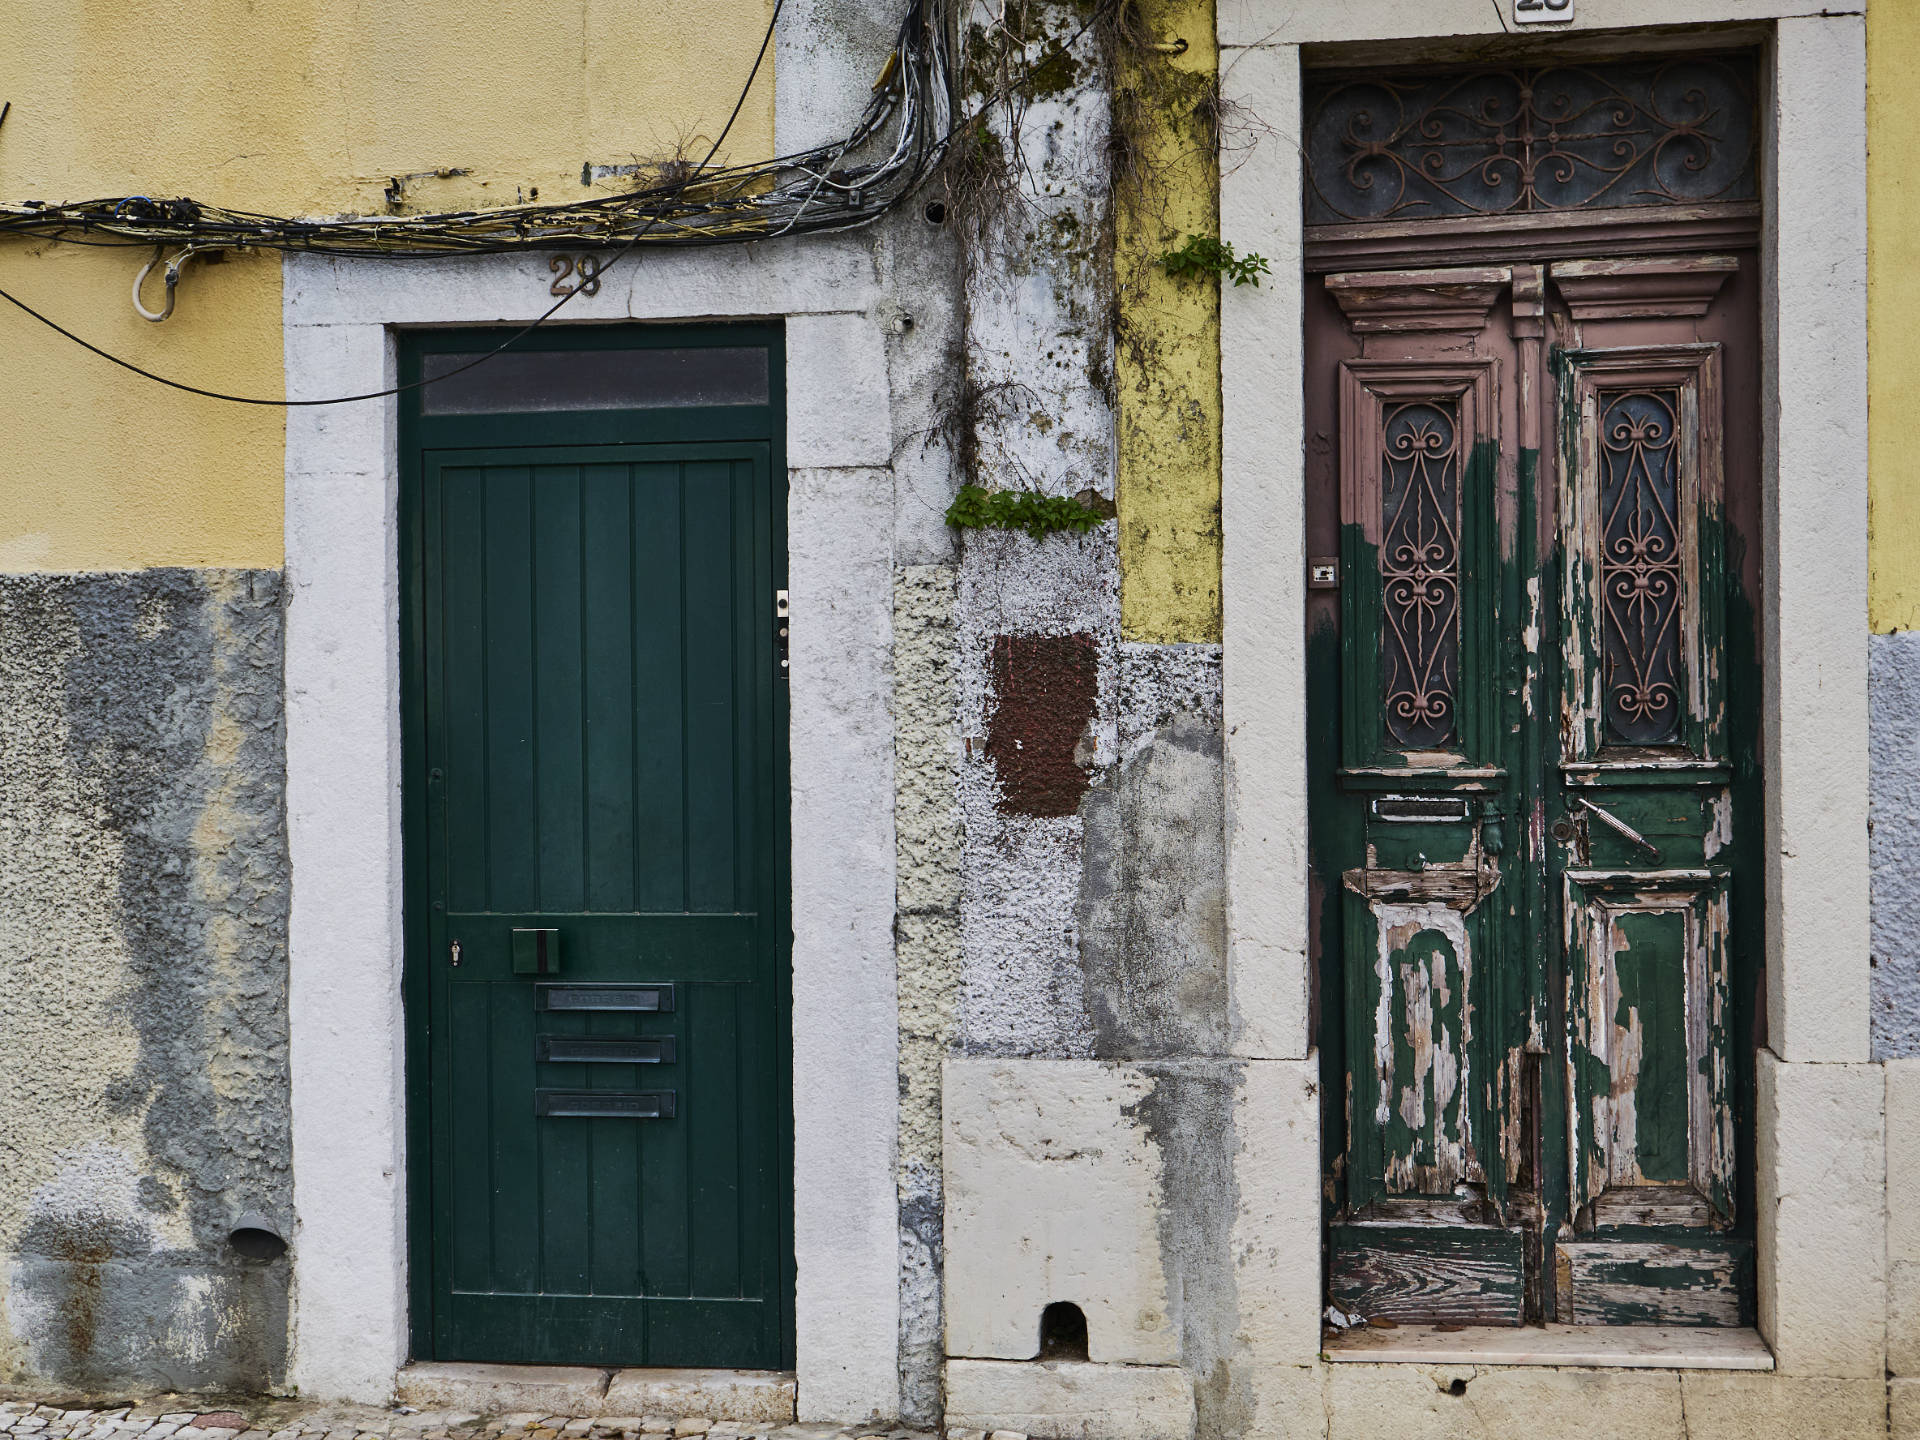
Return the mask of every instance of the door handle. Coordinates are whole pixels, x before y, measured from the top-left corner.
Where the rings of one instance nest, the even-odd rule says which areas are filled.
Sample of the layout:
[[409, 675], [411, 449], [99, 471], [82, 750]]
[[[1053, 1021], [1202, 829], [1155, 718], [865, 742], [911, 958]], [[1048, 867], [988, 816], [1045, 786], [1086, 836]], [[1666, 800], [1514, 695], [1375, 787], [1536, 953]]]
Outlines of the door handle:
[[1574, 802], [1633, 844], [1644, 850], [1657, 862], [1660, 858], [1660, 852], [1656, 846], [1636, 830], [1603, 808], [1582, 797], [1574, 797]]

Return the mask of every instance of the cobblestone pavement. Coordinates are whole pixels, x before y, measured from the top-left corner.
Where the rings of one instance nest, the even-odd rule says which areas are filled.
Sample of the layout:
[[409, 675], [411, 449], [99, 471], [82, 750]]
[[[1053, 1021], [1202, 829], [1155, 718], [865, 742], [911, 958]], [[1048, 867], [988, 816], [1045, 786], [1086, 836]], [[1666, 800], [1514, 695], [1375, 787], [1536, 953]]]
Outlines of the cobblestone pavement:
[[[190, 1397], [168, 1396], [137, 1404], [102, 1402], [86, 1407], [70, 1398], [58, 1404], [31, 1399], [0, 1401], [0, 1433], [12, 1440], [245, 1440], [682, 1440], [688, 1436], [713, 1440], [941, 1440], [929, 1432], [816, 1423], [784, 1425], [663, 1416], [597, 1417], [544, 1416], [528, 1412], [487, 1417], [475, 1413], [332, 1406], [287, 1400], [249, 1400], [245, 1409], [195, 1409]], [[980, 1432], [952, 1428], [944, 1440], [1028, 1440], [1016, 1431]]]

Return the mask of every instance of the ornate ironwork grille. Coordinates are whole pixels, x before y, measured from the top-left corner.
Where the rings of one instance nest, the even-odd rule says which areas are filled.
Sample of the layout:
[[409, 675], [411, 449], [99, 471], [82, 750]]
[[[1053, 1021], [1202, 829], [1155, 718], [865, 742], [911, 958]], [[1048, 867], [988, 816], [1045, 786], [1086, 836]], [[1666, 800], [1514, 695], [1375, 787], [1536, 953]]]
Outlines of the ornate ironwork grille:
[[1600, 392], [1600, 536], [1599, 579], [1604, 724], [1608, 741], [1637, 745], [1670, 744], [1679, 740], [1682, 684], [1681, 610], [1684, 597], [1678, 517], [1681, 497], [1676, 422], [1680, 397], [1673, 388]]
[[1307, 91], [1307, 223], [1312, 224], [1753, 199], [1757, 194], [1755, 71], [1751, 57], [1737, 55], [1384, 77], [1320, 76]]
[[1385, 410], [1382, 440], [1382, 542], [1378, 556], [1382, 578], [1382, 693], [1386, 731], [1395, 745], [1421, 750], [1445, 745], [1454, 737], [1459, 650], [1459, 546], [1460, 466], [1457, 400], [1437, 399], [1400, 403]]

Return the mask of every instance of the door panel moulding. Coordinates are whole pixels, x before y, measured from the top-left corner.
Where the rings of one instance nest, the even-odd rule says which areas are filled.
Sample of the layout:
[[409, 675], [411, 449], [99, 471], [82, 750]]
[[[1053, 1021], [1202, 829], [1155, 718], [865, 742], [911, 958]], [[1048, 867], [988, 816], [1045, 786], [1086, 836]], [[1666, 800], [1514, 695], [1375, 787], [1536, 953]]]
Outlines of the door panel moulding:
[[[569, 306], [570, 323], [749, 318], [785, 320], [788, 384], [789, 587], [795, 614], [791, 687], [797, 1360], [803, 1418], [890, 1416], [898, 1411], [898, 1221], [893, 1168], [897, 1023], [891, 927], [894, 903], [893, 785], [887, 642], [892, 580], [890, 389], [871, 253], [859, 238], [654, 255]], [[292, 1378], [303, 1394], [384, 1404], [407, 1357], [406, 1150], [401, 973], [400, 727], [397, 406], [393, 399], [288, 412], [286, 464], [288, 803], [294, 891], [290, 931], [294, 1178], [300, 1260]], [[396, 326], [526, 324], [550, 305], [543, 257], [400, 262], [289, 255], [282, 264], [286, 379], [289, 398], [375, 391], [394, 383]]]
[[[1865, 337], [1864, 30], [1861, 15], [1794, 0], [1621, 0], [1589, 8], [1558, 39], [1563, 53], [1630, 54], [1656, 48], [1761, 43], [1762, 204], [1692, 215], [1686, 245], [1735, 248], [1758, 227], [1763, 242], [1765, 674], [1768, 1046], [1759, 1061], [1784, 1103], [1759, 1106], [1759, 1332], [1687, 1330], [1682, 1345], [1741, 1344], [1744, 1355], [1699, 1362], [1807, 1374], [1867, 1374], [1878, 1361], [1884, 1277], [1861, 1274], [1845, 1299], [1811, 1281], [1817, 1255], [1869, 1256], [1875, 1225], [1835, 1246], [1830, 1212], [1813, 1203], [1771, 1205], [1806, 1167], [1781, 1129], [1791, 1080], [1808, 1071], [1865, 1071], [1867, 1058]], [[1222, 294], [1224, 700], [1228, 782], [1228, 934], [1236, 1050], [1273, 1057], [1310, 1057], [1306, 815], [1305, 612], [1303, 293], [1308, 272], [1382, 269], [1409, 262], [1410, 237], [1345, 226], [1307, 232], [1300, 210], [1301, 83], [1303, 63], [1407, 63], [1446, 59], [1504, 42], [1498, 11], [1481, 0], [1282, 7], [1255, 0], [1223, 0], [1219, 13], [1224, 98], [1278, 132], [1223, 164], [1221, 238], [1273, 259], [1273, 282]], [[1435, 1335], [1437, 1349], [1394, 1331], [1341, 1339], [1335, 1359], [1517, 1363], [1494, 1352], [1540, 1332]], [[1633, 1339], [1585, 1330], [1517, 1364], [1686, 1366], [1684, 1358], [1631, 1359]], [[1319, 1167], [1318, 1126], [1269, 1135], [1272, 1149], [1243, 1151], [1242, 1192], [1284, 1166]], [[1266, 1279], [1294, 1316], [1320, 1298], [1318, 1255], [1305, 1250]], [[1288, 1326], [1264, 1360], [1308, 1366], [1321, 1352], [1317, 1324]], [[1870, 1162], [1828, 1187], [1850, 1215], [1879, 1213]], [[1519, 253], [1499, 238], [1446, 250], [1454, 264], [1496, 264]], [[1593, 257], [1572, 226], [1549, 259]], [[1665, 243], [1650, 233], [1612, 255], [1659, 254]], [[1726, 26], [1744, 27], [1649, 36], [1634, 26]]]

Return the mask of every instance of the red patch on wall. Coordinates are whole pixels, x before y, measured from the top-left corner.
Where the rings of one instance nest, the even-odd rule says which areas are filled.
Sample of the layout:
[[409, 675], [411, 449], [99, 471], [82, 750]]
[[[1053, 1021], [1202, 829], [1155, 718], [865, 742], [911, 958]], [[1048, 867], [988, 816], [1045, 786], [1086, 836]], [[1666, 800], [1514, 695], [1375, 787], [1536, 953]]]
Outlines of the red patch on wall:
[[1088, 772], [1078, 761], [1077, 750], [1094, 714], [1097, 692], [1097, 651], [1092, 635], [1081, 633], [1062, 636], [996, 636], [989, 661], [993, 699], [985, 752], [994, 763], [1002, 786], [998, 806], [1004, 812], [1046, 817], [1073, 815], [1090, 782]]

